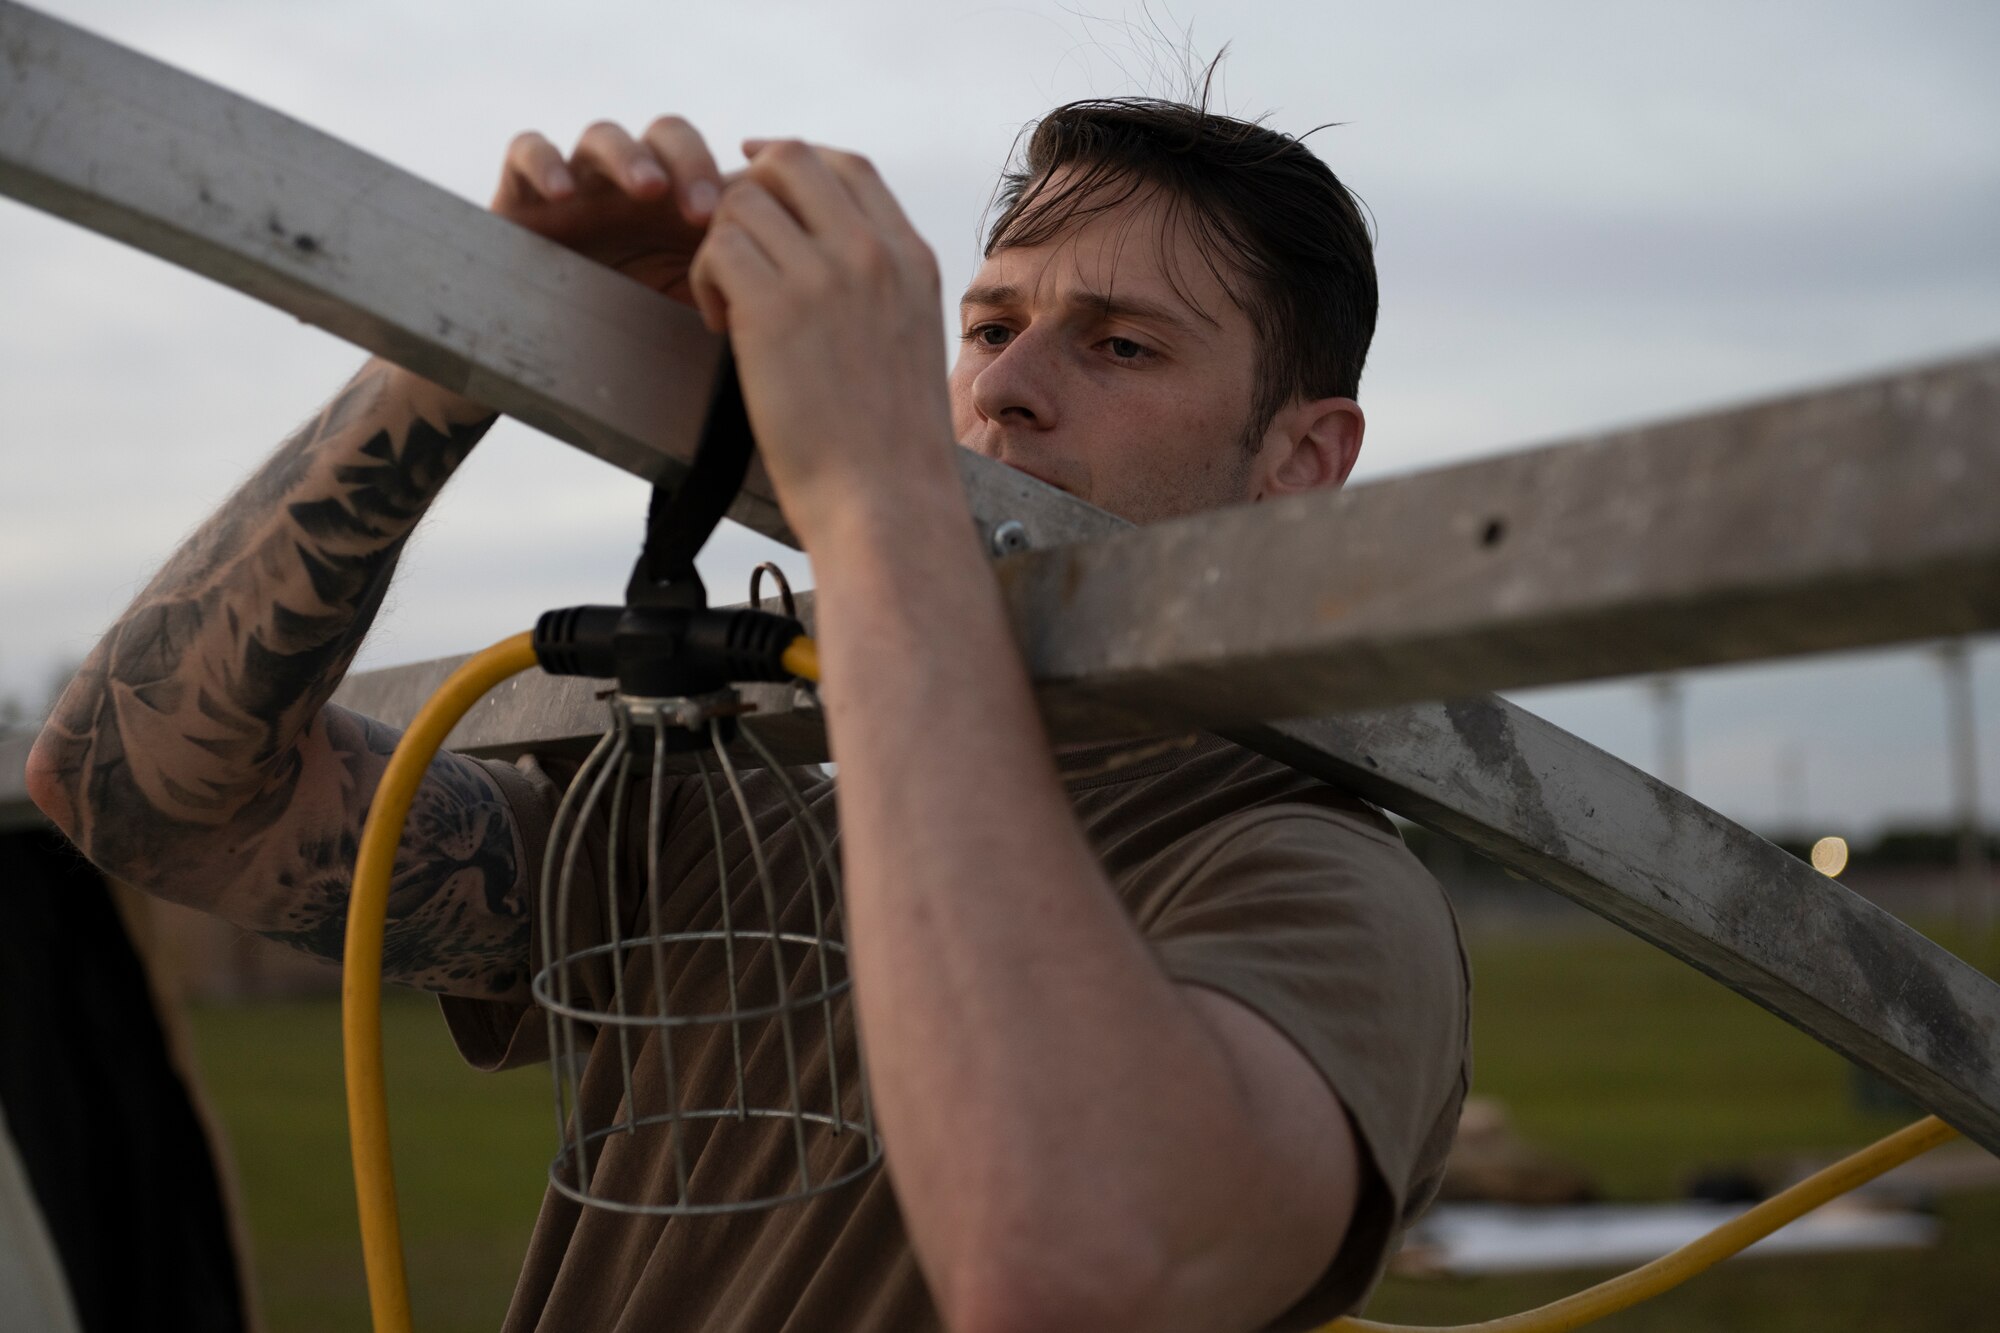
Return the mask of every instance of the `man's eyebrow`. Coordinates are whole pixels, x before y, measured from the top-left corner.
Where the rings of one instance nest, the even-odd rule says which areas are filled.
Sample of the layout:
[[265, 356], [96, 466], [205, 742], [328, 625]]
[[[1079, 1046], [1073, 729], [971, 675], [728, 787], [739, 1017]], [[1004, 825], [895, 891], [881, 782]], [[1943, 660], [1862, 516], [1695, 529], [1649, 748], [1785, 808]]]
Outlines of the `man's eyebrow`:
[[994, 284], [966, 289], [961, 298], [960, 308], [973, 305], [1003, 305], [1015, 303], [1021, 296], [1021, 289], [1011, 284]]
[[[1101, 316], [1133, 318], [1153, 322], [1186, 334], [1198, 334], [1198, 330], [1190, 320], [1166, 305], [1141, 298], [1115, 295], [1088, 290], [1078, 290], [1067, 297], [1065, 305]], [[1019, 303], [1023, 298], [1022, 288], [1011, 284], [993, 284], [968, 288], [961, 297], [960, 308], [972, 306], [1003, 306]]]

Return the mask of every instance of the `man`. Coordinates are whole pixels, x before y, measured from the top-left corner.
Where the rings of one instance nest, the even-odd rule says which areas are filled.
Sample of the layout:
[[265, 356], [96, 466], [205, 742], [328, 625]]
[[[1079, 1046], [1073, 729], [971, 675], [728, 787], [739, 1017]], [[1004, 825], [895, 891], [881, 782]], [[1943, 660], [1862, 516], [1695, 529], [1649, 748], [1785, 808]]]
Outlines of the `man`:
[[[1374, 317], [1373, 261], [1353, 200], [1296, 140], [1187, 107], [1124, 100], [1059, 108], [1034, 133], [963, 307], [963, 348], [949, 378], [940, 353], [936, 263], [864, 159], [791, 141], [746, 142], [747, 168], [725, 178], [693, 129], [669, 117], [637, 137], [600, 123], [566, 156], [534, 134], [511, 146], [495, 210], [694, 305], [734, 345], [750, 417], [782, 508], [814, 562], [827, 725], [838, 763], [846, 923], [888, 1178], [744, 1221], [631, 1219], [550, 1200], [508, 1326], [1036, 1329], [1306, 1328], [1358, 1303], [1437, 1174], [1464, 1087], [1465, 975], [1448, 909], [1378, 813], [1223, 744], [1064, 789], [950, 461], [951, 438], [1140, 522], [1342, 483], [1362, 439], [1355, 390]], [[84, 667], [36, 748], [29, 780], [41, 806], [110, 872], [337, 958], [355, 833], [395, 736], [326, 702], [379, 603], [403, 540], [492, 414], [388, 365], [372, 364], [176, 555]], [[397, 866], [384, 973], [443, 993], [461, 1047], [482, 1064], [520, 1058], [531, 937], [526, 903], [556, 787], [531, 761], [518, 769], [442, 755], [426, 777]]]

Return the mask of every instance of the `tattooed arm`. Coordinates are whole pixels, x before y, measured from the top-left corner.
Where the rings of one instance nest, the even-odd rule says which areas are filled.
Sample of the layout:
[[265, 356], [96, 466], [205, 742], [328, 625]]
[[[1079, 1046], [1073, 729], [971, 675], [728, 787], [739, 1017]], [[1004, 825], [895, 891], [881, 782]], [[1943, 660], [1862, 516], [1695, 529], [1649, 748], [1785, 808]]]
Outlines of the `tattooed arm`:
[[[292, 438], [175, 554], [93, 653], [57, 705], [29, 761], [30, 787], [42, 808], [108, 874], [332, 958], [340, 956], [349, 879], [359, 827], [397, 733], [327, 703], [382, 600], [404, 539], [493, 416], [396, 368], [372, 362], [314, 421]], [[491, 996], [522, 989], [527, 933], [513, 829], [500, 794], [477, 764], [446, 754], [427, 773], [396, 868], [384, 972], [409, 983]]]
[[[107, 873], [321, 955], [339, 958], [358, 832], [398, 733], [328, 702], [380, 604], [405, 539], [494, 414], [386, 363], [372, 362], [319, 416], [281, 449], [177, 552], [96, 649], [59, 702], [30, 756], [28, 778], [34, 800]], [[436, 758], [420, 786], [394, 869], [384, 950], [384, 976], [430, 989], [485, 998], [525, 999], [528, 931], [524, 877], [508, 807], [480, 765], [447, 753]], [[567, 160], [539, 135], [521, 135], [510, 147], [493, 210], [667, 294], [686, 296], [686, 270], [721, 182], [704, 142], [683, 120], [661, 118], [638, 141], [608, 122], [591, 126]]]

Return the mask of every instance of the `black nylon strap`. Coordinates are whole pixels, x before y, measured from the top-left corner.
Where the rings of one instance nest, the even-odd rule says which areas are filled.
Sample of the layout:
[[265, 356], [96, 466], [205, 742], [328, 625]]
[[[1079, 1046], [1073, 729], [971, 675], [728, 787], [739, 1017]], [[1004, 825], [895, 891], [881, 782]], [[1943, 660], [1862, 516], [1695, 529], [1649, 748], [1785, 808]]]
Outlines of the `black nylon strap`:
[[692, 464], [676, 488], [655, 487], [650, 504], [645, 544], [628, 585], [626, 599], [629, 606], [702, 608], [706, 606], [706, 591], [695, 569], [694, 558], [727, 512], [747, 474], [755, 446], [732, 353], [726, 346], [718, 369], [707, 416]]

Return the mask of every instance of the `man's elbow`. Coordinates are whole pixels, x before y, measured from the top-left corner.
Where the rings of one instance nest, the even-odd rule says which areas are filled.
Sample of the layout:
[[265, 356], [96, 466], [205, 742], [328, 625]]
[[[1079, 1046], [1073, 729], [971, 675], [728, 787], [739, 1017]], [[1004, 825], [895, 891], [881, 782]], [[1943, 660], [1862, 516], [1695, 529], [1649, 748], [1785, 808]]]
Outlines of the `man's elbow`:
[[930, 1274], [943, 1325], [952, 1333], [1122, 1333], [1170, 1333], [1175, 1330], [1260, 1327], [1305, 1296], [1347, 1238], [1355, 1207], [1352, 1192], [1339, 1191], [1298, 1206], [1233, 1210], [1223, 1201], [1207, 1214], [1208, 1225], [1172, 1233], [1133, 1223], [1138, 1211], [1095, 1213], [1092, 1222], [1079, 1226], [1077, 1211], [1059, 1209], [1004, 1227], [985, 1227], [986, 1241], [961, 1245]]
[[951, 1333], [1103, 1333], [1133, 1327], [1133, 1312], [1145, 1302], [1115, 1300], [1111, 1292], [1074, 1293], [1038, 1292], [1029, 1281], [1013, 1286], [1000, 1285], [961, 1293], [941, 1309], [943, 1325]]
[[1041, 1250], [1003, 1254], [996, 1251], [970, 1257], [936, 1295], [944, 1325], [951, 1333], [1113, 1333], [1119, 1330], [1159, 1327], [1150, 1314], [1166, 1286], [1164, 1264], [1144, 1262], [1135, 1252], [1121, 1255], [1085, 1254], [1081, 1248], [1058, 1253]]

